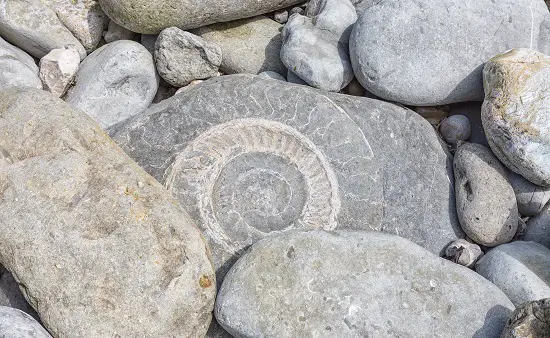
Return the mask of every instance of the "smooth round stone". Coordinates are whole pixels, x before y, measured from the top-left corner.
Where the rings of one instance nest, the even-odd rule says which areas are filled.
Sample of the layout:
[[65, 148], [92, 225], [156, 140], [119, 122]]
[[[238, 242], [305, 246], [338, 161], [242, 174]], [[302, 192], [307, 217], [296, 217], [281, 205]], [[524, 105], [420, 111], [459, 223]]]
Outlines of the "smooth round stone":
[[10, 44], [0, 37], [0, 90], [6, 89], [12, 87], [22, 87], [27, 86], [42, 89], [42, 83], [38, 75], [39, 70], [32, 57], [17, 47]]
[[449, 105], [449, 116], [458, 115], [464, 115], [469, 119], [471, 127], [471, 132], [469, 137], [468, 142], [480, 144], [484, 146], [489, 147], [481, 119], [481, 112], [482, 102], [462, 102]]
[[519, 212], [522, 216], [529, 217], [539, 214], [550, 199], [550, 187], [547, 188], [534, 184], [527, 180], [522, 176], [508, 170], [508, 179], [515, 193]]
[[530, 49], [514, 49], [489, 60], [486, 64], [483, 73], [485, 91], [485, 99], [482, 109], [482, 121], [491, 149], [504, 165], [537, 185], [550, 187], [550, 57]]
[[267, 79], [273, 79], [277, 80], [284, 81], [286, 82], [286, 78], [280, 74], [276, 72], [270, 71], [266, 71], [259, 74], [258, 75], [259, 77]]
[[550, 249], [538, 243], [532, 242], [516, 241], [511, 243], [501, 245], [489, 251], [480, 259], [476, 265], [476, 271], [500, 288], [517, 307], [526, 302], [550, 297]]
[[533, 301], [523, 304], [516, 309], [508, 321], [501, 337], [502, 338], [541, 338], [550, 337], [550, 298], [546, 298], [537, 301]]
[[4, 306], [0, 306], [0, 336], [8, 338], [53, 338], [34, 318], [20, 310]]
[[514, 307], [504, 294], [491, 283], [471, 270], [440, 258], [417, 245], [398, 236], [375, 232], [345, 231], [326, 232], [322, 231], [291, 231], [269, 237], [256, 243], [240, 258], [227, 275], [218, 293], [215, 309], [215, 316], [222, 327], [236, 337], [385, 337], [389, 335], [400, 337], [432, 337], [435, 331], [441, 337], [499, 337], [507, 319]]
[[478, 144], [466, 143], [457, 149], [453, 162], [455, 178], [456, 204], [460, 223], [465, 233], [478, 244], [491, 247], [511, 241], [516, 233], [518, 224], [518, 214], [515, 194], [507, 179], [507, 174], [504, 168], [488, 148]]
[[447, 143], [451, 144], [455, 144], [459, 141], [465, 141], [469, 139], [471, 132], [471, 128], [469, 119], [465, 116], [461, 115], [452, 115], [442, 121], [440, 125], [439, 130], [443, 138]]
[[548, 203], [538, 214], [532, 217], [527, 221], [526, 228], [523, 235], [523, 239], [527, 241], [531, 241], [539, 243], [549, 248], [550, 248], [550, 203]]
[[287, 22], [289, 17], [289, 12], [285, 10], [281, 11], [278, 11], [274, 13], [274, 20], [277, 22], [281, 24], [283, 24]]

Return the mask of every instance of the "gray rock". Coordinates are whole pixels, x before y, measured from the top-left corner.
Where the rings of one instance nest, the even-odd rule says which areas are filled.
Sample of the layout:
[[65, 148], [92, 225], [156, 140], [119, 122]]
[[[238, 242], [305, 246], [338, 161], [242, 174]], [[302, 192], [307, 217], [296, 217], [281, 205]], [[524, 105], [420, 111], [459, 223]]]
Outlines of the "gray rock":
[[32, 89], [12, 89], [0, 93], [0, 134], [5, 136], [0, 139], [0, 219], [9, 221], [0, 222], [0, 247], [10, 249], [0, 251], [0, 263], [13, 273], [27, 299], [37, 311], [44, 324], [54, 337], [177, 337], [206, 334], [215, 297], [215, 278], [206, 243], [194, 223], [160, 184], [131, 161], [89, 117], [46, 92]]
[[526, 225], [527, 225], [523, 236], [523, 240], [537, 242], [549, 248], [550, 248], [550, 202], [538, 214], [528, 220]]
[[527, 49], [515, 49], [495, 57], [486, 63], [483, 73], [484, 78], [485, 100], [482, 109], [482, 121], [491, 149], [504, 165], [537, 185], [550, 187], [550, 120], [550, 57], [536, 51]]
[[282, 74], [286, 71], [280, 59], [280, 53], [282, 41], [281, 34], [282, 25], [264, 16], [254, 18], [225, 23], [221, 23], [199, 28], [191, 32], [209, 41], [215, 43], [221, 47], [223, 56], [222, 63], [220, 69], [227, 74], [235, 74], [239, 73], [258, 74], [265, 71], [273, 71]]
[[378, 1], [361, 11], [350, 41], [350, 54], [356, 76], [366, 89], [384, 99], [412, 105], [427, 106], [469, 101], [483, 101], [482, 69], [485, 62], [495, 55], [514, 47], [531, 47], [544, 52], [550, 52], [550, 15], [542, 0], [446, 0], [436, 1], [414, 0], [387, 0]]
[[358, 81], [354, 78], [343, 91], [345, 93], [349, 95], [358, 96], [365, 96], [366, 92], [366, 91]]
[[508, 170], [508, 179], [515, 193], [518, 206], [518, 210], [521, 215], [528, 217], [537, 215], [550, 200], [550, 188], [547, 188], [536, 185], [527, 180], [522, 176]]
[[27, 301], [21, 291], [17, 282], [14, 278], [12, 274], [2, 266], [0, 264], [0, 306], [4, 306], [18, 309], [30, 315], [35, 319], [39, 320], [39, 316]]
[[208, 41], [200, 37], [175, 27], [165, 29], [161, 32], [156, 41], [155, 50], [155, 59], [157, 70], [162, 78], [175, 87], [181, 87], [185, 86], [194, 80], [207, 79], [217, 75], [218, 69], [222, 62], [222, 49], [216, 44]]
[[7, 42], [0, 37], [0, 91], [12, 87], [18, 87], [27, 86], [42, 89], [42, 84], [38, 76], [38, 69], [32, 57], [20, 49]]
[[215, 315], [218, 321], [228, 332], [238, 337], [323, 337], [432, 337], [436, 332], [439, 337], [499, 337], [509, 315], [515, 307], [499, 289], [473, 271], [435, 256], [412, 242], [397, 236], [373, 232], [347, 231], [326, 232], [312, 231], [308, 232], [288, 232], [259, 241], [236, 263], [226, 277], [217, 297]]
[[270, 233], [295, 228], [336, 228], [369, 229], [394, 233], [412, 240], [438, 254], [452, 241], [464, 236], [456, 218], [451, 157], [443, 148], [433, 128], [415, 113], [390, 103], [325, 92], [302, 86], [246, 75], [230, 75], [208, 80], [155, 106], [143, 113], [110, 129], [115, 141], [148, 172], [165, 184], [195, 220], [210, 242], [219, 278], [246, 247]]
[[449, 116], [458, 115], [464, 115], [469, 119], [471, 128], [471, 132], [468, 141], [472, 143], [480, 144], [486, 147], [490, 147], [489, 146], [482, 123], [481, 118], [481, 110], [482, 102], [463, 102], [449, 105]]
[[460, 223], [465, 233], [477, 243], [486, 246], [491, 247], [511, 241], [516, 233], [518, 224], [518, 212], [515, 194], [507, 179], [507, 174], [504, 168], [487, 147], [477, 144], [467, 143], [458, 148], [455, 154], [454, 164], [456, 203]]
[[67, 47], [62, 49], [54, 49], [40, 60], [40, 71], [39, 75], [44, 85], [44, 89], [48, 91], [57, 97], [62, 97], [66, 92], [69, 86], [72, 82], [79, 68], [80, 60], [78, 52], [73, 47]]
[[29, 315], [20, 310], [4, 306], [0, 306], [0, 336], [8, 338], [53, 338], [38, 322]]
[[153, 55], [154, 55], [155, 50], [155, 46], [158, 35], [153, 35], [141, 34], [140, 39], [141, 44]]
[[274, 13], [273, 17], [275, 21], [281, 24], [283, 24], [287, 22], [289, 17], [289, 12], [286, 10], [282, 10]]
[[463, 115], [453, 115], [443, 120], [439, 128], [439, 130], [443, 138], [446, 142], [451, 144], [455, 144], [459, 141], [465, 141], [469, 139], [471, 132], [471, 127], [469, 119]]
[[499, 287], [517, 307], [525, 302], [550, 297], [550, 250], [540, 244], [533, 242], [516, 241], [511, 243], [501, 245], [487, 252], [478, 262], [476, 266], [476, 271]]
[[156, 72], [153, 57], [141, 44], [132, 41], [120, 40], [106, 45], [95, 51], [82, 62], [76, 77], [76, 84], [69, 91], [66, 96], [66, 101], [70, 103], [75, 107], [82, 110], [98, 122], [104, 128], [108, 127], [142, 111], [150, 105], [154, 98], [158, 87], [158, 76]]
[[54, 49], [61, 48], [70, 45], [74, 45], [77, 49], [82, 60], [86, 55], [86, 51], [82, 45], [60, 21], [54, 11], [40, 0], [2, 0], [0, 14], [0, 35], [8, 41], [24, 50], [28, 53], [37, 58], [41, 58]]
[[283, 30], [283, 43], [280, 57], [285, 66], [311, 86], [322, 89], [336, 92], [347, 86], [353, 79], [353, 71], [349, 57], [348, 50], [349, 35], [352, 27], [357, 19], [355, 9], [349, 0], [324, 0], [309, 2], [306, 13], [308, 17], [297, 14], [292, 15]]
[[449, 112], [441, 107], [414, 107], [414, 111], [427, 120], [432, 125], [435, 127], [439, 126], [444, 119], [448, 117]]
[[305, 9], [301, 7], [293, 7], [289, 12], [289, 16], [294, 15], [292, 14], [297, 14], [304, 15], [305, 13]]
[[290, 70], [288, 70], [287, 73], [287, 82], [296, 84], [308, 86], [308, 84], [297, 75]]
[[216, 318], [212, 318], [212, 321], [208, 331], [206, 334], [205, 338], [232, 338], [233, 336], [226, 331], [219, 325], [215, 319]]
[[104, 36], [105, 42], [110, 43], [115, 41], [124, 40], [132, 40], [134, 37], [135, 33], [119, 25], [112, 20], [111, 20], [108, 25], [108, 30], [105, 32]]
[[204, 0], [199, 1], [193, 0], [98, 0], [103, 9], [112, 20], [132, 31], [147, 34], [156, 34], [168, 27], [178, 27], [185, 30], [192, 28], [202, 27], [213, 23], [233, 21], [275, 11], [304, 1], [302, 0]]
[[446, 248], [445, 253], [445, 257], [456, 263], [468, 267], [473, 267], [478, 260], [482, 257], [484, 253], [478, 245], [474, 243], [469, 242], [463, 239], [458, 239], [452, 243]]
[[261, 78], [269, 79], [273, 79], [287, 82], [286, 81], [285, 77], [278, 73], [271, 71], [266, 71], [259, 74], [257, 75]]
[[550, 337], [550, 298], [546, 298], [538, 301], [534, 301], [523, 304], [514, 311], [507, 323], [501, 338], [539, 338]]

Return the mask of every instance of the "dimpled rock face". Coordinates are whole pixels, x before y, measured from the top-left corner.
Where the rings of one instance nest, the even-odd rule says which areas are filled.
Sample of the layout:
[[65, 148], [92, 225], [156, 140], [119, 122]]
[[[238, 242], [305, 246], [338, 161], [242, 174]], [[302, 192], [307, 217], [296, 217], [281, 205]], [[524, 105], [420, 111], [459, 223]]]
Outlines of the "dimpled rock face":
[[485, 92], [485, 99], [482, 109], [482, 121], [491, 148], [497, 157], [509, 168], [534, 183], [543, 186], [550, 187], [550, 57], [530, 49], [516, 49], [497, 56], [486, 63], [483, 73]]
[[550, 337], [550, 298], [546, 298], [538, 301], [529, 302], [518, 307], [514, 312], [508, 321], [501, 338], [539, 338]]
[[176, 0], [98, 0], [103, 9], [111, 19], [130, 30], [140, 33], [155, 34], [168, 27], [178, 27], [182, 29], [187, 29], [205, 26], [213, 23], [231, 21], [267, 13], [302, 2], [301, 0]]
[[16, 87], [27, 86], [42, 89], [42, 84], [38, 76], [38, 69], [32, 57], [18, 48], [8, 43], [0, 37], [0, 91], [12, 87]]
[[329, 337], [432, 337], [435, 331], [440, 337], [499, 337], [507, 319], [514, 307], [500, 290], [473, 271], [437, 257], [412, 242], [397, 236], [373, 232], [339, 231], [332, 233], [321, 231], [302, 232], [292, 231], [259, 241], [231, 268], [218, 294], [215, 312], [217, 320], [228, 332], [238, 337]]
[[438, 105], [456, 102], [483, 100], [482, 72], [483, 64], [490, 58], [511, 48], [529, 47], [550, 53], [550, 20], [548, 10], [542, 0], [448, 0], [436, 1], [414, 0], [381, 0], [361, 12], [350, 40], [350, 53], [356, 77], [367, 90], [384, 99], [412, 105]]
[[51, 338], [52, 336], [35, 320], [29, 315], [17, 309], [8, 307], [0, 306], [0, 336], [8, 338]]
[[0, 94], [0, 147], [0, 220], [0, 262], [16, 276], [27, 299], [39, 314], [44, 324], [55, 337], [178, 337], [204, 334], [208, 328], [215, 295], [215, 279], [206, 244], [194, 223], [162, 186], [127, 157], [103, 132], [100, 127], [84, 114], [43, 91], [28, 90], [7, 90]]
[[197, 222], [211, 242], [219, 279], [242, 250], [267, 234], [294, 228], [321, 229], [347, 228], [380, 230], [405, 236], [439, 254], [448, 243], [463, 236], [456, 218], [452, 185], [451, 158], [443, 149], [430, 125], [413, 112], [389, 103], [323, 92], [307, 87], [246, 75], [232, 75], [209, 80], [186, 91], [113, 128], [111, 134], [127, 153], [156, 178], [164, 183]]

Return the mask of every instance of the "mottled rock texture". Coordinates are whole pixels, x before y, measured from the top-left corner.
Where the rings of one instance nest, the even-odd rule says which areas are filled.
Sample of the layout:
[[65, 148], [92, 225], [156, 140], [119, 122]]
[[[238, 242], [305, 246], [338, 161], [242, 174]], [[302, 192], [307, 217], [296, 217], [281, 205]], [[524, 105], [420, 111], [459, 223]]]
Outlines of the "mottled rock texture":
[[501, 338], [541, 338], [550, 337], [550, 298], [548, 298], [534, 301], [523, 304], [515, 310], [511, 317], [508, 321]]

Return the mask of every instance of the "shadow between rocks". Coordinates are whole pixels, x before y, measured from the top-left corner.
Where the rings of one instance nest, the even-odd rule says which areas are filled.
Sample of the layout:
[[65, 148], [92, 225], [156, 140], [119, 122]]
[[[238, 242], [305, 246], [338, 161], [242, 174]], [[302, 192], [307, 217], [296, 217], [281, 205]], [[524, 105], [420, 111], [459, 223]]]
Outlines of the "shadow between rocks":
[[501, 305], [495, 305], [486, 313], [485, 320], [483, 326], [476, 331], [472, 337], [473, 338], [499, 338], [505, 326], [508, 319], [513, 311]]

